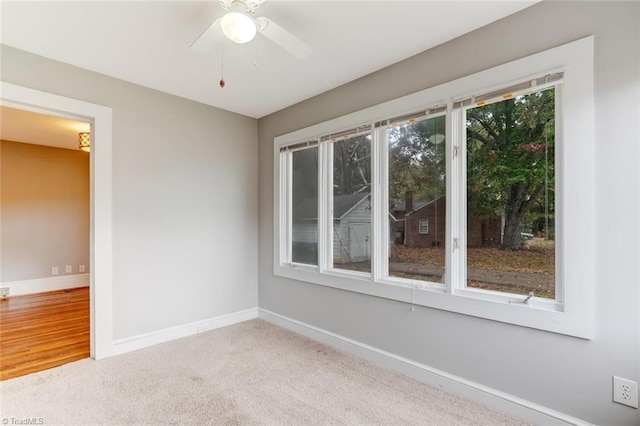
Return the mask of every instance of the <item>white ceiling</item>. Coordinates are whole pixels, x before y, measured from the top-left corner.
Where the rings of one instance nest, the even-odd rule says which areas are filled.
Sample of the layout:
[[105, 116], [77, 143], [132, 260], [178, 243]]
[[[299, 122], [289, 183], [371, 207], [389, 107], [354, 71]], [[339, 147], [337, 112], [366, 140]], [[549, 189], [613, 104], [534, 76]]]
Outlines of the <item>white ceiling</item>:
[[[207, 54], [195, 54], [187, 48], [201, 32], [224, 13], [217, 1], [196, 2], [190, 1], [48, 1], [42, 2], [2, 0], [0, 41], [4, 44], [131, 82], [255, 118], [259, 118], [387, 66], [530, 6], [539, 0], [525, 1], [296, 1], [268, 0], [255, 15], [268, 17], [313, 47], [313, 54], [303, 61], [294, 58], [261, 35], [246, 45], [236, 45], [224, 40], [224, 90], [217, 85], [221, 75], [221, 45]], [[257, 53], [258, 67], [252, 66]]]

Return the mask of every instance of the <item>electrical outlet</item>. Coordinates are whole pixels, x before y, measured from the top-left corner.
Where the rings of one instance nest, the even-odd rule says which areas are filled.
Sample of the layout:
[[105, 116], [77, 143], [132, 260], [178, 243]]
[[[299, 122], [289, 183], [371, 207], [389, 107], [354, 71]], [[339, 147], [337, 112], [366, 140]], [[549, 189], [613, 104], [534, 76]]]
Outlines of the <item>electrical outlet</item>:
[[54, 266], [55, 267], [51, 267], [51, 275], [58, 275], [59, 271], [58, 267]]
[[78, 272], [80, 273], [84, 273], [85, 271], [85, 265], [79, 265]]
[[10, 292], [10, 288], [8, 287], [4, 287], [0, 288], [0, 297], [5, 297], [9, 296]]
[[72, 273], [72, 266], [70, 265], [66, 265], [65, 268], [65, 273]]
[[614, 376], [613, 377], [613, 401], [625, 405], [638, 409], [638, 383], [634, 381]]

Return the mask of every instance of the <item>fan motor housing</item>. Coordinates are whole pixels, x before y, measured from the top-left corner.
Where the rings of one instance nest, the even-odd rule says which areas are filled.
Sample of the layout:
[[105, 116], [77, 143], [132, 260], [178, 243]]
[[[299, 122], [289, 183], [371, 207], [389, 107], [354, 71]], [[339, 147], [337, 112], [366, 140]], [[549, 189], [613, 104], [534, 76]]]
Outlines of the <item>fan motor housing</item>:
[[260, 6], [266, 0], [219, 0], [220, 5], [226, 10], [231, 11], [241, 11], [252, 14], [258, 10]]

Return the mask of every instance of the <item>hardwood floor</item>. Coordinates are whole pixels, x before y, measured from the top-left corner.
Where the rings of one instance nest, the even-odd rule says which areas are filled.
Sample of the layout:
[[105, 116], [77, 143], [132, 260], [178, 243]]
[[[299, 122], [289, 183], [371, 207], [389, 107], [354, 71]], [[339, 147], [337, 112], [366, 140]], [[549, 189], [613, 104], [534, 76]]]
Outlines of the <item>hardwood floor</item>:
[[90, 356], [90, 330], [89, 287], [80, 288], [0, 299], [0, 381], [55, 367]]

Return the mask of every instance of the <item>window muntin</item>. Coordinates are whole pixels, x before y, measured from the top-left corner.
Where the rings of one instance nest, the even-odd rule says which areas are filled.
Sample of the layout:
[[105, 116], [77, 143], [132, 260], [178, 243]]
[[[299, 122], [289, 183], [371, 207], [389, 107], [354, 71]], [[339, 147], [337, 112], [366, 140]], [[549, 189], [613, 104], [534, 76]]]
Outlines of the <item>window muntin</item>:
[[481, 102], [465, 109], [466, 141], [466, 200], [467, 206], [466, 247], [466, 287], [518, 294], [533, 294], [537, 297], [555, 299], [555, 240], [554, 223], [556, 102], [555, 86], [514, 96], [504, 95], [491, 102]]
[[[411, 120], [402, 124], [388, 126], [386, 133], [388, 152], [388, 198], [390, 239], [389, 244], [388, 276], [443, 284], [445, 275], [446, 219], [446, 115], [441, 113], [435, 116], [424, 118], [419, 121]], [[420, 223], [425, 220], [430, 221], [432, 226], [431, 232], [421, 232]]]

